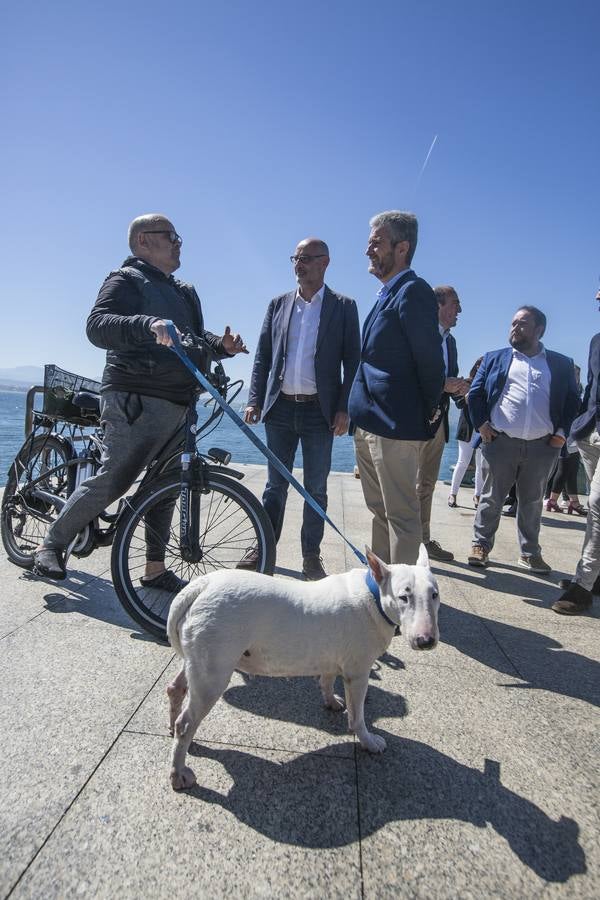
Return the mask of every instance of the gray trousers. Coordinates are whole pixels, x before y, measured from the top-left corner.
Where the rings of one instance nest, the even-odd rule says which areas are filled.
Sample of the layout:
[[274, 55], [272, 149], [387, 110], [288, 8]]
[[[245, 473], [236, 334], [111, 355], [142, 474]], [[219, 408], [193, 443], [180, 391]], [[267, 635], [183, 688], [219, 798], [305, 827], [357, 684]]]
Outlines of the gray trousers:
[[577, 566], [574, 581], [587, 590], [591, 590], [600, 572], [600, 436], [595, 430], [590, 436], [577, 442], [578, 447], [590, 485], [590, 494], [588, 500], [588, 514], [582, 554]]
[[[103, 394], [101, 400], [101, 422], [104, 430], [102, 464], [97, 474], [80, 485], [72, 494], [58, 517], [49, 530], [43, 544], [46, 549], [64, 550], [78, 533], [110, 505], [124, 495], [145, 467], [163, 452], [174, 452], [183, 444], [186, 407], [161, 399], [116, 391]], [[148, 560], [163, 561], [174, 505], [172, 501], [157, 505], [146, 518], [146, 556]]]
[[473, 543], [481, 545], [489, 551], [493, 548], [495, 535], [501, 516], [503, 502], [512, 485], [516, 483], [517, 501], [517, 527], [521, 555], [527, 557], [540, 555], [539, 536], [543, 499], [548, 479], [560, 451], [548, 444], [549, 435], [539, 439], [528, 441], [510, 437], [501, 433], [491, 443], [482, 443], [482, 461], [483, 489], [475, 516]]

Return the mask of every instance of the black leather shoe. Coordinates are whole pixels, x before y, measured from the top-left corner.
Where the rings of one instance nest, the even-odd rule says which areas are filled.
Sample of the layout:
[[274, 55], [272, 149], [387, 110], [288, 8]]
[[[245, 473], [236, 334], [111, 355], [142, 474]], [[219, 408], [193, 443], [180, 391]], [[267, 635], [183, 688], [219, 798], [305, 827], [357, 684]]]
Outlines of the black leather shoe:
[[425, 543], [425, 548], [430, 559], [449, 562], [454, 560], [454, 555], [452, 552], [444, 550], [438, 542], [434, 540], [431, 540]]
[[306, 580], [319, 580], [328, 576], [324, 569], [322, 563], [322, 558], [318, 555], [311, 555], [303, 557], [303, 567], [302, 572]]
[[574, 582], [572, 582], [565, 592], [556, 602], [552, 604], [552, 610], [563, 615], [576, 615], [584, 613], [592, 607], [592, 593]]
[[259, 552], [258, 548], [249, 549], [242, 558], [236, 565], [236, 569], [239, 569], [251, 571], [256, 571], [259, 560]]
[[[600, 596], [600, 574], [596, 579], [590, 593], [595, 596]], [[564, 590], [568, 589], [572, 583], [572, 579], [561, 579], [559, 582], [559, 586]]]
[[54, 580], [64, 580], [66, 577], [66, 571], [63, 559], [63, 554], [59, 551], [48, 549], [41, 547], [34, 555], [34, 563], [33, 570], [35, 574]]
[[508, 517], [516, 517], [517, 513], [517, 503], [513, 503], [507, 509], [502, 512], [502, 515]]

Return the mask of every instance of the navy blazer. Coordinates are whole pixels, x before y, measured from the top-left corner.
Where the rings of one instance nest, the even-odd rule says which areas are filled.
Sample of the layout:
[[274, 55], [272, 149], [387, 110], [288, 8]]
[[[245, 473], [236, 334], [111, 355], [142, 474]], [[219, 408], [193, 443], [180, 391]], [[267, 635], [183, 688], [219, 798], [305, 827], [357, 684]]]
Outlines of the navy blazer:
[[[478, 430], [482, 424], [489, 421], [492, 409], [501, 396], [513, 356], [513, 347], [486, 353], [472, 383], [468, 396], [469, 409], [474, 428]], [[546, 349], [546, 357], [551, 377], [550, 385], [549, 412], [554, 434], [561, 428], [568, 435], [579, 405], [579, 398], [572, 359], [562, 354]]]
[[[360, 355], [360, 331], [357, 306], [354, 300], [335, 293], [325, 286], [317, 335], [315, 355], [315, 373], [318, 398], [325, 419], [332, 425], [336, 411], [346, 412], [349, 393]], [[264, 418], [279, 395], [285, 372], [288, 329], [296, 294], [295, 290], [275, 298], [270, 302], [263, 324], [256, 351], [250, 385], [248, 405], [260, 407]], [[343, 366], [343, 378], [340, 370]]]
[[574, 421], [571, 428], [571, 437], [575, 440], [589, 436], [594, 429], [598, 429], [598, 422], [600, 418], [600, 332], [591, 339], [588, 364], [588, 377], [578, 416]]
[[429, 424], [440, 402], [445, 378], [445, 373], [438, 319], [438, 305], [433, 289], [410, 269], [400, 278], [384, 301], [377, 301], [364, 323], [361, 358], [349, 399], [348, 409], [353, 425], [380, 436], [404, 440], [429, 440], [441, 422]]

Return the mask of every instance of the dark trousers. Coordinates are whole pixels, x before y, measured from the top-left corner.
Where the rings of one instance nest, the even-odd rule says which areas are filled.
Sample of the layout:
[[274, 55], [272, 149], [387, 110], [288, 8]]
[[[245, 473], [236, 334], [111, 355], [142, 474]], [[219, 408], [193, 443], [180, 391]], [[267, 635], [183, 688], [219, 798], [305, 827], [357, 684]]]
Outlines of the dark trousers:
[[[331, 465], [333, 434], [321, 411], [318, 401], [299, 403], [279, 397], [264, 419], [268, 447], [288, 469], [292, 470], [296, 451], [300, 442], [302, 451], [304, 488], [323, 509], [327, 510], [327, 480]], [[289, 483], [270, 463], [267, 482], [262, 501], [273, 527], [276, 540], [281, 536]], [[303, 523], [301, 531], [302, 556], [318, 555], [324, 531], [324, 521], [305, 501], [303, 512]]]
[[561, 456], [558, 460], [555, 472], [549, 483], [549, 488], [552, 493], [561, 493], [564, 488], [569, 497], [578, 495], [578, 473], [580, 458], [580, 454], [576, 452], [565, 457]]

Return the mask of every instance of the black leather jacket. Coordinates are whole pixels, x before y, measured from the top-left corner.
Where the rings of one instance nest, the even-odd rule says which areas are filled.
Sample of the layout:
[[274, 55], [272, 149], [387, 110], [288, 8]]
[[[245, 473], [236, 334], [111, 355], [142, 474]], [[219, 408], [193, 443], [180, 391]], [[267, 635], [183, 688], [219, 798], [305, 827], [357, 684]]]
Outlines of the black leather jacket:
[[[189, 371], [171, 350], [157, 344], [149, 327], [158, 319], [171, 319], [182, 333], [190, 333], [203, 338], [209, 348], [219, 359], [228, 355], [223, 349], [221, 338], [205, 330], [200, 302], [194, 287], [164, 274], [158, 269], [139, 258], [129, 257], [123, 262], [123, 268], [109, 274], [102, 286], [95, 304], [87, 320], [87, 336], [94, 345], [107, 350], [106, 363], [102, 380], [102, 392], [114, 390], [130, 392], [165, 399], [185, 406], [200, 387]], [[196, 366], [204, 373], [207, 368], [207, 354], [198, 350], [188, 351]]]

